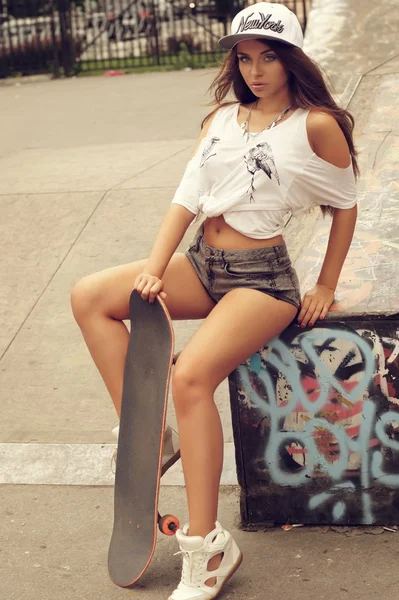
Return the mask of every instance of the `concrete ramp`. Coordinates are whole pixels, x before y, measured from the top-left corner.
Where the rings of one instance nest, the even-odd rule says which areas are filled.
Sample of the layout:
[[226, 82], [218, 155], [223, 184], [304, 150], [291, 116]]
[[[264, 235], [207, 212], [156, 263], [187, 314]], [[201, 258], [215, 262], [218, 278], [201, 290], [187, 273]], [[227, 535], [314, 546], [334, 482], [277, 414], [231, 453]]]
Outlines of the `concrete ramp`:
[[[378, 317], [391, 317], [399, 313], [399, 121], [396, 115], [399, 92], [399, 73], [369, 74], [362, 79], [350, 106], [356, 118], [357, 144], [360, 156], [361, 177], [358, 184], [359, 216], [353, 243], [344, 266], [337, 291], [337, 303], [333, 308], [334, 314], [329, 318]], [[302, 289], [306, 290], [315, 284], [325, 252], [330, 224], [328, 219], [318, 221], [308, 247], [295, 264], [300, 276]]]

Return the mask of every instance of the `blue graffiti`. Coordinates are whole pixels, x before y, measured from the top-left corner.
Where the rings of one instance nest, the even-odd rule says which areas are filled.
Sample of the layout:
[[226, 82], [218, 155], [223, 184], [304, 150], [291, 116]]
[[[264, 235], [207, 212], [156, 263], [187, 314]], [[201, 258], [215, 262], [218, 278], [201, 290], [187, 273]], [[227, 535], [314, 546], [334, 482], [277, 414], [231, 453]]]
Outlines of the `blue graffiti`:
[[[309, 508], [313, 509], [317, 508], [327, 502], [331, 499], [331, 493], [326, 492], [322, 492], [312, 497], [309, 501]], [[346, 504], [342, 501], [337, 501], [333, 506], [332, 514], [334, 522], [338, 522], [342, 519], [345, 514], [346, 510]], [[333, 489], [338, 490], [347, 488], [353, 490], [356, 488], [352, 482], [343, 482], [345, 483], [336, 484]]]
[[[371, 346], [355, 332], [323, 329], [316, 329], [298, 336], [295, 347], [301, 351], [306, 365], [311, 365], [318, 382], [318, 398], [311, 399], [302, 384], [303, 373], [293, 350], [278, 338], [270, 343], [264, 359], [258, 352], [249, 359], [249, 367], [241, 365], [238, 370], [243, 389], [252, 405], [264, 416], [268, 417], [270, 429], [268, 441], [264, 456], [272, 481], [281, 486], [299, 487], [312, 481], [315, 468], [322, 470], [331, 480], [332, 486], [330, 492], [323, 492], [312, 497], [308, 506], [312, 510], [333, 499], [334, 494], [346, 488], [349, 494], [354, 483], [340, 481], [347, 467], [351, 452], [360, 455], [360, 481], [362, 492], [363, 524], [373, 523], [370, 495], [367, 491], [374, 481], [393, 488], [399, 488], [399, 474], [384, 473], [382, 468], [383, 456], [380, 450], [370, 451], [370, 441], [376, 436], [383, 447], [399, 452], [399, 441], [390, 438], [386, 430], [389, 425], [399, 421], [399, 414], [390, 410], [377, 418], [375, 402], [368, 398], [370, 384], [376, 370], [376, 360]], [[305, 422], [302, 430], [282, 428], [281, 423], [289, 414], [296, 413], [298, 404], [304, 412], [315, 414], [320, 412], [327, 403], [333, 388], [349, 406], [364, 398], [358, 436], [349, 437], [343, 427], [324, 418], [314, 416]], [[335, 349], [338, 353], [342, 346], [352, 345], [362, 360], [360, 378], [350, 390], [346, 389], [342, 382], [331, 370], [319, 349], [332, 340], [336, 340]], [[301, 448], [306, 449], [307, 459], [299, 471], [287, 472], [280, 464], [281, 449], [296, 443]], [[329, 461], [319, 449], [316, 440], [318, 431], [327, 432], [334, 441], [335, 451], [334, 461]], [[342, 521], [346, 511], [345, 503], [341, 499], [332, 504], [332, 517], [335, 522]], [[284, 379], [290, 392], [286, 401], [282, 402], [277, 391], [276, 372]], [[251, 381], [251, 371], [265, 388], [262, 394], [255, 390]], [[348, 353], [348, 364], [355, 353]]]

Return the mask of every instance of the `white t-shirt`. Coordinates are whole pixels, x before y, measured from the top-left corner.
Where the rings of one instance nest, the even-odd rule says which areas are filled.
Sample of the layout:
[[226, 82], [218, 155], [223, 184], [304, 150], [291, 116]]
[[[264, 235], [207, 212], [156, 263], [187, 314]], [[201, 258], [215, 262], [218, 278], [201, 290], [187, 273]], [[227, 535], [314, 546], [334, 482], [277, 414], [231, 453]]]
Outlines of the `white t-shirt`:
[[256, 239], [267, 239], [281, 234], [284, 228], [284, 217], [290, 212], [297, 215], [317, 205], [326, 205], [343, 209], [352, 208], [356, 203], [355, 179], [352, 166], [340, 168], [319, 158], [313, 151], [308, 140], [306, 122], [309, 111], [297, 108], [290, 117], [273, 128], [259, 133], [250, 133], [247, 141], [237, 120], [239, 103], [222, 107], [216, 112], [206, 135], [201, 141], [195, 155], [189, 162], [181, 182], [172, 201], [185, 207], [198, 218], [202, 213], [208, 217], [224, 216], [226, 223], [245, 236]]

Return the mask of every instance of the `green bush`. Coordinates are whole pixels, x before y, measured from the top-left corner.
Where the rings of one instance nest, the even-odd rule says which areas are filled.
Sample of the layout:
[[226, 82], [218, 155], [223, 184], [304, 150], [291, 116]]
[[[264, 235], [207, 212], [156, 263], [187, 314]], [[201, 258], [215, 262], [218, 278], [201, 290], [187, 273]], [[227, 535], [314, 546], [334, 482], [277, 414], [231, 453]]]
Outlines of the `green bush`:
[[194, 68], [195, 62], [195, 58], [193, 54], [188, 51], [187, 45], [181, 42], [179, 51], [176, 56], [172, 57], [172, 62], [174, 66], [178, 69], [190, 68]]
[[174, 54], [178, 55], [182, 51], [182, 47], [191, 54], [202, 51], [202, 45], [200, 41], [195, 41], [193, 35], [189, 34], [183, 34], [179, 37], [173, 36], [167, 37], [167, 54]]
[[74, 68], [76, 59], [81, 49], [81, 42], [77, 40], [69, 40], [67, 44], [62, 44], [61, 38], [57, 37], [54, 41], [48, 40], [40, 41], [36, 39], [17, 46], [13, 46], [12, 50], [9, 48], [0, 48], [0, 78], [4, 78], [16, 75], [26, 75], [48, 73], [56, 74], [56, 66], [58, 62], [60, 74], [70, 74]]

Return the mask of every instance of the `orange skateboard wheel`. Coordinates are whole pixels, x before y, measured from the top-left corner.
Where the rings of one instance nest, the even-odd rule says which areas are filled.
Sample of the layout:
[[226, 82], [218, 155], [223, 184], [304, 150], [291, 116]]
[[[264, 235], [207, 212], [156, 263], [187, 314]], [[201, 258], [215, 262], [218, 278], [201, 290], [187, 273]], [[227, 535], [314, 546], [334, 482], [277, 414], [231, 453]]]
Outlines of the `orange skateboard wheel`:
[[177, 530], [180, 526], [179, 520], [175, 516], [171, 515], [165, 515], [160, 517], [158, 525], [161, 532], [166, 535], [171, 536], [175, 534]]

